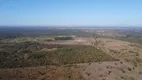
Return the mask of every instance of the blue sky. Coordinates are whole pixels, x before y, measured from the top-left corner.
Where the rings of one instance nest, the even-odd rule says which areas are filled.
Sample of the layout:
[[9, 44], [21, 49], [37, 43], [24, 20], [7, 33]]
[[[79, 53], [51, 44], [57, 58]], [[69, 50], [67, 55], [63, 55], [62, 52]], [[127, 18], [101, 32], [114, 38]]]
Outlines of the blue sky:
[[0, 25], [10, 25], [14, 26], [25, 25], [34, 25], [39, 26], [37, 25], [44, 26], [90, 26], [142, 26], [142, 0], [0, 0]]

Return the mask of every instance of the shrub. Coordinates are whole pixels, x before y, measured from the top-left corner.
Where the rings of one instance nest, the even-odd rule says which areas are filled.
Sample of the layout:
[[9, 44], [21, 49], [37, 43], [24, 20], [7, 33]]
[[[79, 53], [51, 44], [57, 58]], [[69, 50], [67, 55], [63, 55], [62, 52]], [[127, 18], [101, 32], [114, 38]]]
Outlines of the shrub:
[[45, 58], [46, 54], [44, 53], [33, 53], [31, 54], [30, 54], [29, 58], [36, 59]]
[[128, 69], [130, 72], [132, 70], [129, 66]]

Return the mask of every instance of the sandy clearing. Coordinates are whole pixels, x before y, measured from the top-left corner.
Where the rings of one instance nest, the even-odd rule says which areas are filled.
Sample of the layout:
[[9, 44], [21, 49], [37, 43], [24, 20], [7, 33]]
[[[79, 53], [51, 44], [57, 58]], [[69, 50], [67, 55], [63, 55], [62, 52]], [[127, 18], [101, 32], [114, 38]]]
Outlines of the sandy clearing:
[[[132, 80], [128, 78], [134, 78], [132, 79], [135, 80], [140, 80], [142, 79], [142, 75], [140, 73], [139, 75], [138, 68], [132, 69], [135, 67], [129, 63], [123, 62], [122, 63], [119, 61], [113, 61], [111, 62], [104, 62], [88, 63], [78, 64], [78, 67], [79, 65], [82, 69], [83, 68], [82, 74], [85, 80], [123, 80], [122, 78], [126, 78], [127, 77], [127, 79], [124, 80], [130, 80]], [[130, 67], [131, 71], [127, 69], [129, 69]]]
[[47, 41], [41, 42], [39, 43], [46, 44], [54, 44], [67, 45], [91, 45], [91, 43], [87, 42], [89, 41], [84, 38], [76, 38], [73, 40], [65, 40], [51, 41]]
[[140, 45], [139, 44], [133, 43], [128, 42], [119, 40], [112, 39], [102, 38], [98, 38], [95, 40], [90, 40], [95, 43], [95, 41], [97, 41], [100, 43], [96, 45], [98, 46], [94, 46], [101, 50], [112, 56], [116, 58], [122, 59], [131, 58], [140, 57], [142, 60], [142, 55], [141, 51], [142, 53], [142, 48], [138, 46]]

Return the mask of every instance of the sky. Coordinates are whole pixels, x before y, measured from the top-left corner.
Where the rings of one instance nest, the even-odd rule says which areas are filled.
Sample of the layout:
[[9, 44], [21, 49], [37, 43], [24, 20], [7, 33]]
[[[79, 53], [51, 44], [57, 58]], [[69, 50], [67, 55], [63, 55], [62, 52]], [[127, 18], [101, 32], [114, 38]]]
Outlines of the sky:
[[28, 25], [35, 26], [142, 26], [142, 0], [0, 0], [0, 25], [13, 26], [24, 26]]

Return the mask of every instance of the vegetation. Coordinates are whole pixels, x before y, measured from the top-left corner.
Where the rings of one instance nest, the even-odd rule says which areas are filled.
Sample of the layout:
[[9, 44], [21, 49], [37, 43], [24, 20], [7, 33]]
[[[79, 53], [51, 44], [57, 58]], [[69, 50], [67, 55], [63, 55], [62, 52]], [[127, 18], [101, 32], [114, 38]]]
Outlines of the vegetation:
[[[137, 32], [128, 30], [120, 30], [117, 32], [117, 30], [112, 32], [117, 33], [117, 34], [113, 34], [108, 36], [102, 35], [106, 33], [104, 33], [99, 35], [92, 30], [70, 29], [47, 29], [49, 28], [36, 29], [24, 28], [26, 29], [18, 28], [14, 29], [8, 28], [3, 28], [5, 29], [0, 28], [0, 80], [13, 80], [17, 79], [17, 80], [21, 79], [25, 80], [37, 80], [35, 79], [42, 80], [48, 79], [51, 80], [59, 80], [57, 79], [66, 80], [84, 80], [84, 72], [91, 80], [91, 77], [94, 77], [94, 73], [97, 73], [97, 70], [100, 74], [95, 78], [100, 77], [103, 80], [107, 76], [108, 78], [114, 76], [118, 74], [117, 76], [122, 79], [127, 80], [133, 80], [136, 78], [132, 76], [126, 76], [124, 75], [128, 75], [132, 73], [134, 74], [135, 72], [141, 75], [142, 73], [141, 69], [138, 68], [141, 67], [142, 63], [141, 54], [140, 56], [141, 46], [138, 44], [134, 44], [135, 41], [137, 43], [142, 43], [141, 37], [141, 32]], [[127, 46], [123, 49], [119, 51], [115, 50], [116, 49], [111, 48], [106, 50], [101, 48], [109, 47], [110, 46], [106, 46], [105, 41], [104, 42], [96, 38], [98, 38], [99, 37], [113, 38], [128, 41], [133, 43], [129, 44], [128, 46], [134, 47], [134, 49], [128, 50]], [[59, 45], [56, 42], [60, 42], [62, 41], [53, 41], [56, 40], [73, 40], [73, 37], [65, 37], [71, 35], [76, 35], [79, 39], [83, 37], [84, 37], [93, 45], [91, 46], [80, 45], [79, 41], [78, 42], [79, 45]], [[120, 58], [120, 62], [108, 62], [100, 63], [103, 61], [116, 61]], [[105, 65], [108, 70], [103, 74], [102, 70], [103, 72], [102, 66], [104, 69]], [[108, 54], [106, 54], [102, 51], [106, 51], [109, 50]], [[129, 68], [127, 65], [127, 61], [133, 64], [129, 64]], [[80, 65], [80, 63], [89, 63], [86, 65], [87, 64]], [[111, 41], [106, 41], [106, 43], [110, 43], [111, 45]], [[93, 72], [90, 71], [94, 69], [95, 71]], [[119, 77], [122, 73], [123, 76]], [[55, 45], [51, 43], [55, 42]], [[98, 66], [92, 66], [94, 65], [100, 65]], [[112, 54], [113, 57], [109, 56]], [[119, 31], [120, 33], [122, 35], [119, 35]], [[92, 38], [87, 38], [85, 37], [90, 37]], [[63, 36], [64, 37], [59, 37], [59, 36]], [[94, 63], [94, 62], [98, 62], [99, 63]], [[108, 55], [109, 53], [110, 51], [110, 55]], [[123, 61], [123, 57], [125, 61]], [[113, 64], [110, 63], [114, 63], [114, 67]], [[103, 47], [99, 46], [102, 45]], [[93, 40], [94, 37], [94, 42]], [[8, 68], [13, 68], [11, 69]]]
[[[93, 47], [89, 46], [69, 45], [53, 45], [41, 44], [34, 42], [25, 42], [23, 43], [15, 43], [1, 44], [0, 47], [0, 56], [1, 54], [0, 61], [1, 65], [0, 66], [2, 68], [6, 68], [23, 67], [37, 66], [48, 65], [63, 65], [67, 64], [82, 63], [89, 62], [104, 61], [108, 61], [117, 60], [99, 50]], [[57, 48], [57, 51], [56, 49], [54, 50], [53, 48]], [[53, 49], [53, 50], [50, 51], [50, 49]], [[45, 50], [46, 49], [48, 50]]]
[[56, 37], [53, 39], [58, 40], [73, 40], [73, 37]]
[[24, 68], [9, 69], [0, 69], [0, 79], [3, 80], [61, 80], [59, 79], [64, 80], [84, 80], [81, 74], [78, 69], [75, 69], [75, 67], [49, 67], [47, 68], [35, 68], [37, 69], [33, 68], [35, 69], [31, 68], [26, 68], [22, 69]]

